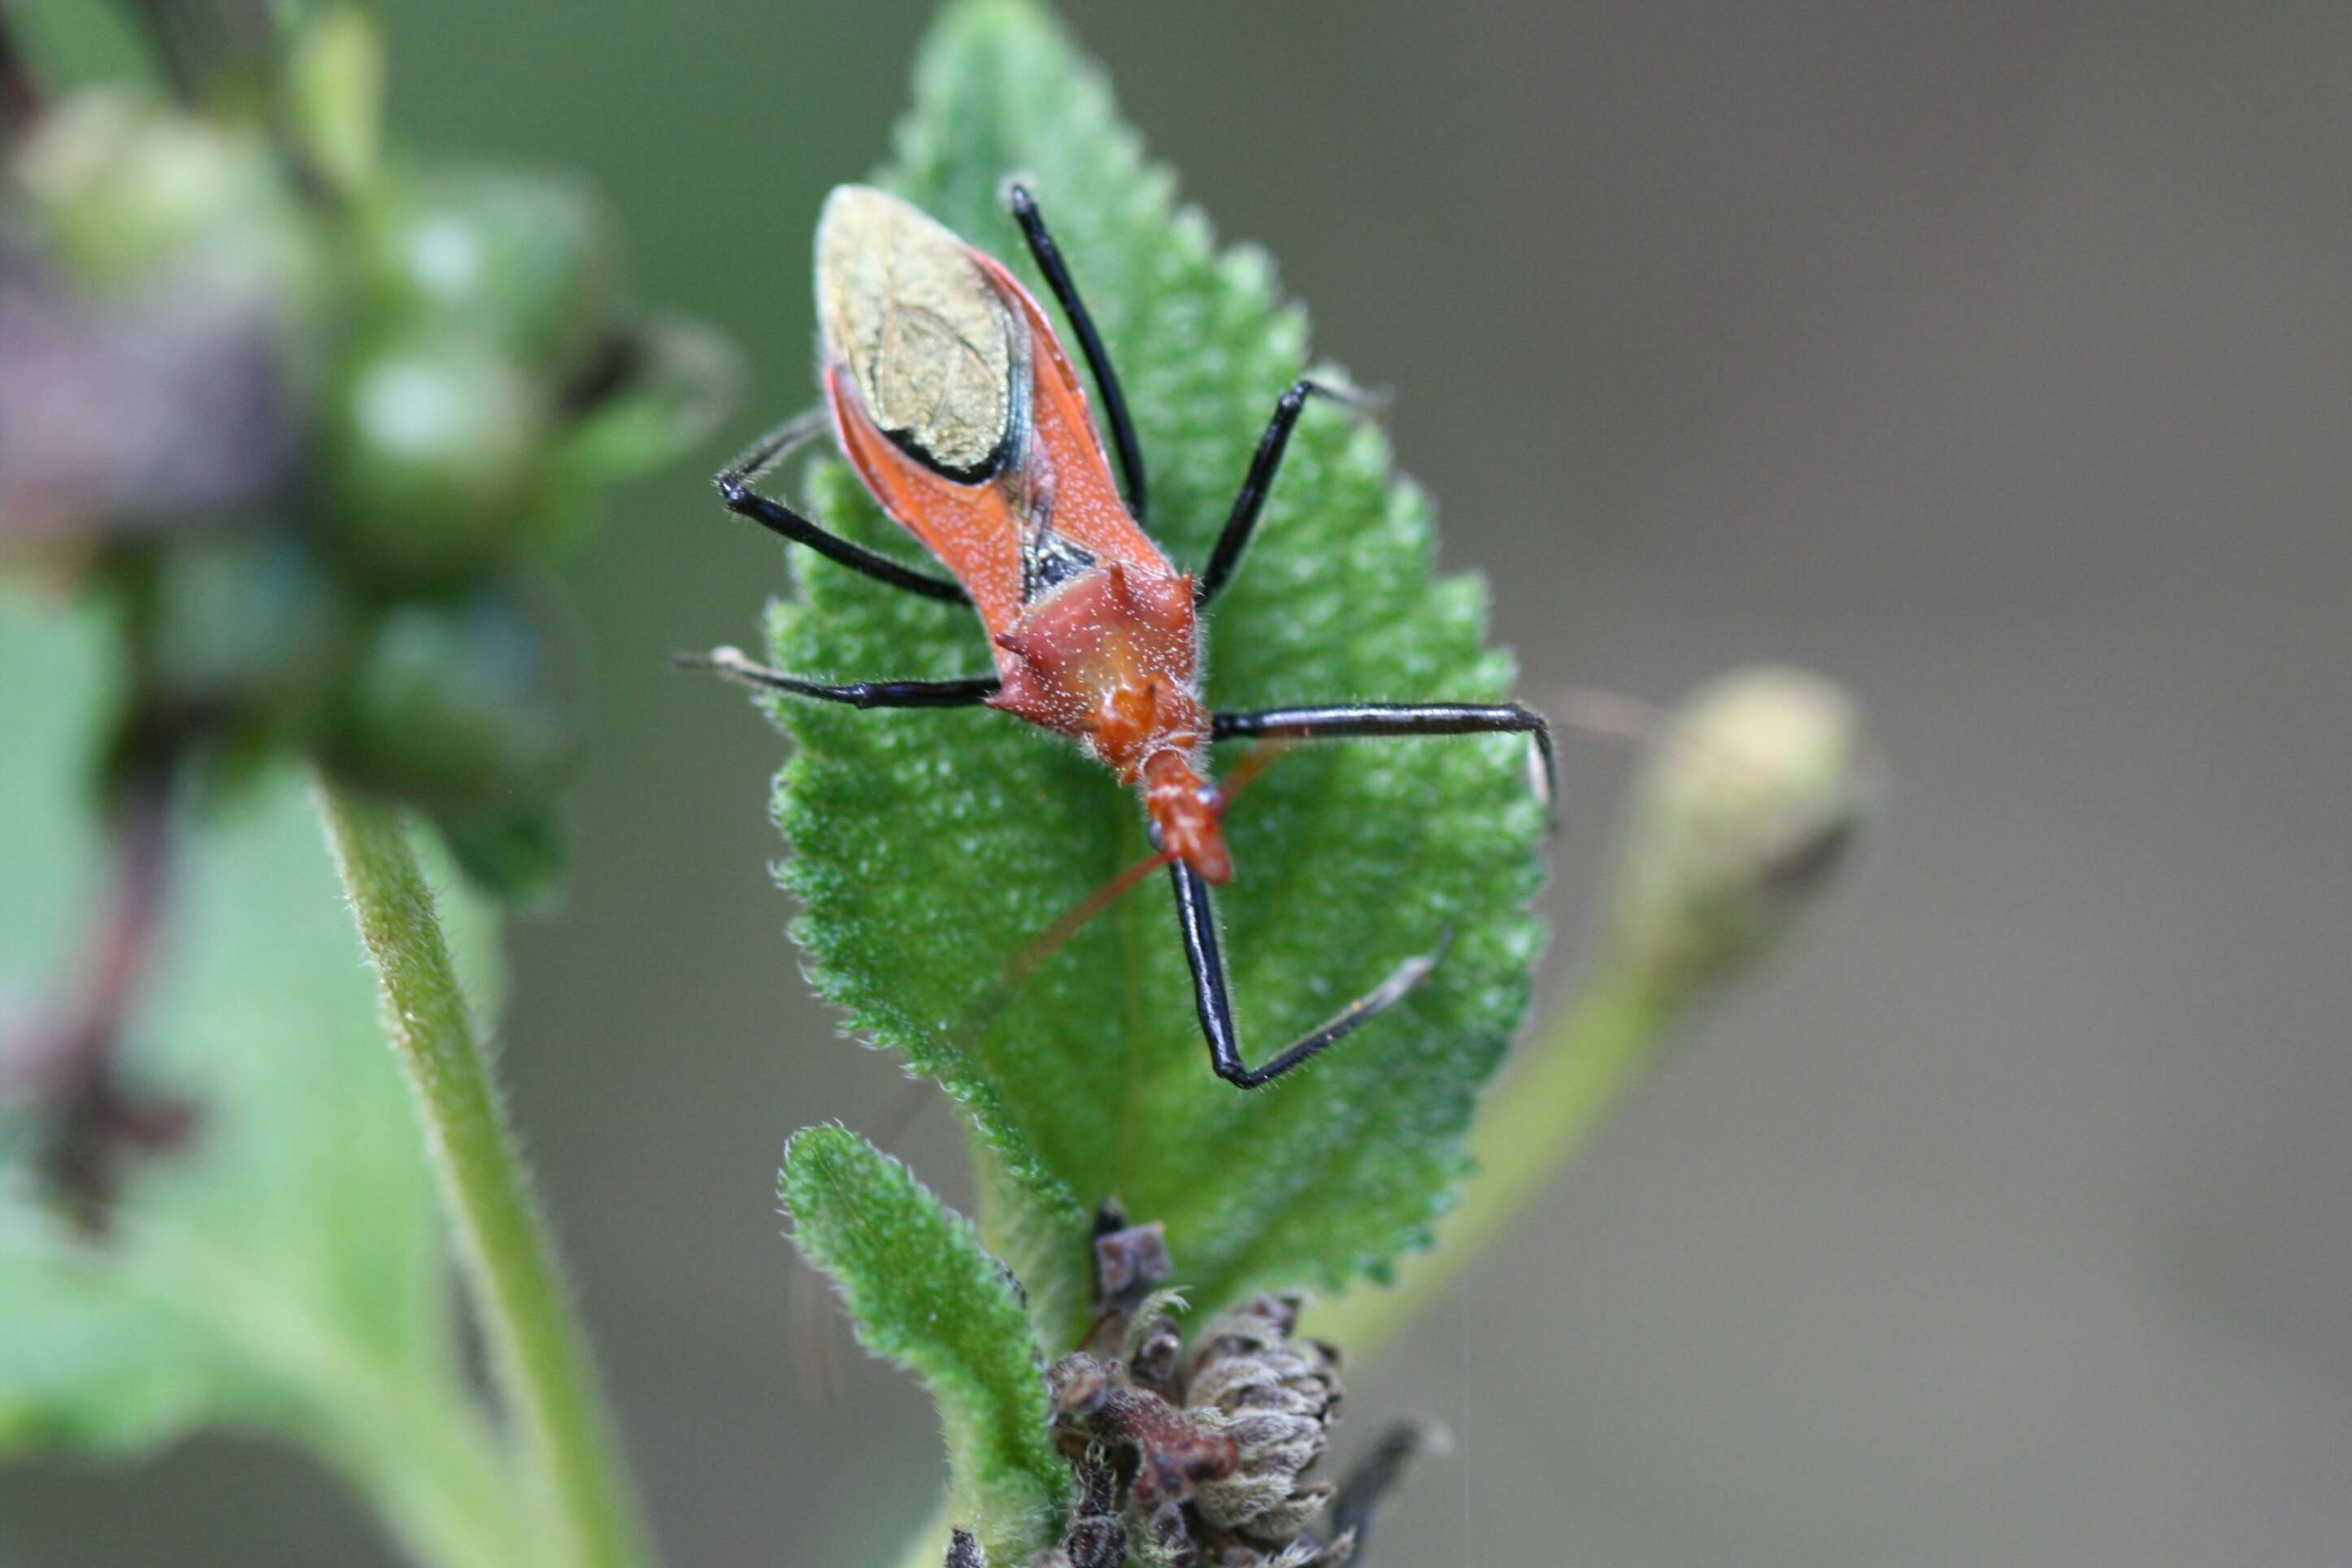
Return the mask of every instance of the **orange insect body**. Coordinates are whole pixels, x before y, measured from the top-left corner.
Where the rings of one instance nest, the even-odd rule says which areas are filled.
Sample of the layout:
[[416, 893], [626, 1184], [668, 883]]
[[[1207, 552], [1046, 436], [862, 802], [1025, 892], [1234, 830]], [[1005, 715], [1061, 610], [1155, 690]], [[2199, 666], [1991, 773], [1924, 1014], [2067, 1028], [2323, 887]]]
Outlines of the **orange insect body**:
[[1002, 685], [989, 705], [1077, 740], [1141, 795], [1161, 847], [1213, 884], [1230, 881], [1233, 869], [1218, 822], [1220, 798], [1204, 773], [1210, 718], [1198, 692], [1202, 649], [1192, 575], [1178, 572], [1127, 511], [1088, 413], [1086, 394], [1035, 300], [1003, 267], [897, 197], [854, 185], [835, 190], [825, 207], [817, 235], [817, 295], [825, 340], [827, 399], [840, 446], [884, 510], [924, 544], [962, 585], [990, 632]]
[[1252, 1067], [1236, 1025], [1210, 887], [1234, 873], [1219, 824], [1224, 800], [1204, 775], [1210, 744], [1244, 738], [1259, 744], [1232, 777], [1234, 789], [1281, 745], [1321, 739], [1520, 734], [1533, 740], [1548, 801], [1553, 768], [1549, 730], [1541, 716], [1518, 704], [1347, 702], [1212, 714], [1202, 702], [1200, 611], [1229, 582], [1255, 527], [1292, 431], [1309, 396], [1339, 394], [1302, 377], [1279, 397], [1200, 579], [1177, 571], [1139, 526], [1147, 491], [1142, 455], [1108, 354], [1027, 190], [1013, 184], [1006, 202], [1072, 327], [1102, 397], [1127, 487], [1124, 499], [1076, 377], [1036, 302], [1005, 269], [900, 199], [865, 187], [840, 187], [828, 198], [818, 226], [815, 272], [828, 411], [841, 448], [880, 506], [950, 570], [950, 582], [844, 538], [752, 487], [807, 432], [802, 420], [778, 426], [715, 477], [730, 509], [843, 566], [905, 592], [976, 608], [992, 641], [994, 675], [834, 684], [757, 664], [731, 647], [688, 660], [767, 691], [863, 708], [960, 707], [982, 702], [1076, 740], [1142, 796], [1157, 850], [1013, 956], [1013, 980], [1151, 869], [1168, 870], [1202, 1032], [1217, 1076], [1245, 1091], [1278, 1079], [1403, 999], [1434, 969], [1436, 954], [1412, 956], [1322, 1025]]

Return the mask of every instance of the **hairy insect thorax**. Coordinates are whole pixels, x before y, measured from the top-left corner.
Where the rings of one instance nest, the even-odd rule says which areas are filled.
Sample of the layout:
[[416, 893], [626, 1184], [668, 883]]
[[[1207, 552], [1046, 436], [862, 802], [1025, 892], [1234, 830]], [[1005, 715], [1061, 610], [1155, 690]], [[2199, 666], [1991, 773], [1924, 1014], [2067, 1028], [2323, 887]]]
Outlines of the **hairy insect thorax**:
[[989, 705], [1080, 740], [1125, 783], [1143, 790], [1143, 803], [1161, 848], [1214, 884], [1233, 880], [1233, 863], [1217, 821], [1222, 801], [1199, 768], [1209, 733], [1209, 715], [1195, 686], [1195, 664], [1200, 656], [1190, 576], [1143, 576], [1114, 561], [1055, 589], [997, 639], [997, 668], [1004, 680]]
[[843, 449], [879, 503], [956, 575], [991, 633], [1002, 685], [991, 706], [1078, 740], [1128, 785], [1139, 789], [1160, 845], [1213, 883], [1228, 881], [1232, 868], [1218, 827], [1218, 797], [1201, 773], [1209, 722], [1196, 688], [1201, 653], [1192, 578], [1177, 573], [1124, 507], [1072, 370], [1035, 302], [1003, 267], [898, 198], [862, 187], [842, 187], [829, 199], [817, 233], [817, 302], [825, 341], [827, 393]]
[[1162, 848], [1182, 859], [1213, 883], [1229, 880], [1232, 871], [1218, 826], [1217, 798], [1197, 766], [1208, 735], [1208, 716], [1194, 686], [1198, 638], [1188, 576], [1144, 576], [1116, 562], [1067, 581], [1038, 602], [996, 641], [1003, 683], [991, 706], [1078, 739], [1128, 785], [1139, 788]]
[[1003, 684], [990, 705], [1076, 738], [1129, 785], [1139, 789], [1161, 848], [1184, 861], [1213, 884], [1227, 882], [1233, 872], [1219, 826], [1218, 797], [1198, 768], [1209, 733], [1208, 714], [1196, 691], [1197, 632], [1189, 576], [1146, 577], [1115, 562], [1070, 580], [1042, 599], [1009, 630], [995, 636]]

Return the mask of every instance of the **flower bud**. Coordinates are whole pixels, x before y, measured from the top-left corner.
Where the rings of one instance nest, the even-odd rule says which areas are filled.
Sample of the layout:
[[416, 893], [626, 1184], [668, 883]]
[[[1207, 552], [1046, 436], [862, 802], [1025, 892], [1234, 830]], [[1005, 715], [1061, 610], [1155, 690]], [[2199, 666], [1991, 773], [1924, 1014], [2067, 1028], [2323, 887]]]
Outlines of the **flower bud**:
[[327, 270], [317, 228], [289, 183], [265, 135], [177, 113], [120, 89], [93, 89], [73, 96], [43, 116], [11, 166], [43, 253], [52, 267], [92, 295], [124, 298], [148, 293], [167, 279], [172, 289], [268, 300], [290, 317], [322, 292]]
[[160, 555], [134, 608], [142, 682], [187, 720], [252, 736], [302, 744], [316, 737], [349, 650], [358, 615], [320, 565], [300, 543], [274, 530], [250, 530], [225, 535], [183, 538]]
[[1614, 899], [1612, 936], [1618, 962], [1677, 988], [1728, 980], [1761, 956], [1829, 878], [1858, 825], [1866, 803], [1868, 770], [1859, 716], [1845, 692], [1818, 676], [1782, 666], [1734, 671], [1704, 688], [1685, 704], [1664, 736], [1637, 787]]
[[330, 744], [330, 762], [347, 777], [458, 819], [496, 810], [499, 816], [547, 798], [568, 769], [576, 741], [573, 706], [556, 680], [556, 662], [541, 627], [513, 592], [485, 589], [454, 601], [417, 601], [391, 605], [371, 629], [340, 703]]
[[453, 332], [400, 336], [356, 354], [336, 391], [325, 438], [322, 521], [333, 541], [380, 580], [397, 588], [457, 581], [511, 559], [536, 532], [543, 509], [557, 500], [545, 491], [546, 398], [512, 360], [488, 344]]
[[368, 267], [380, 320], [395, 329], [405, 324], [443, 327], [500, 349], [533, 372], [559, 382], [579, 371], [618, 322], [623, 284], [619, 247], [609, 212], [585, 185], [564, 178], [467, 168], [417, 177], [393, 188], [369, 214]]

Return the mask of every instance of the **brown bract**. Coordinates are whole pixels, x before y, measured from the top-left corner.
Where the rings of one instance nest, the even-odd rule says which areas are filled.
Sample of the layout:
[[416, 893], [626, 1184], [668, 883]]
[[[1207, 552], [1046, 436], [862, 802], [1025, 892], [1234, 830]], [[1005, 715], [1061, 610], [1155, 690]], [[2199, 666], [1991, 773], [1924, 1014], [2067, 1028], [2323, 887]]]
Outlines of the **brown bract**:
[[1306, 1477], [1325, 1452], [1328, 1427], [1339, 1404], [1337, 1354], [1325, 1344], [1296, 1338], [1297, 1301], [1263, 1295], [1209, 1322], [1185, 1352], [1164, 1238], [1158, 1225], [1130, 1227], [1108, 1205], [1095, 1239], [1098, 1311], [1081, 1349], [1055, 1362], [1047, 1374], [1055, 1432], [1078, 1482], [1078, 1500], [1060, 1546], [1030, 1568], [1114, 1568], [1131, 1550], [1139, 1560], [1175, 1568], [1335, 1568], [1350, 1561], [1357, 1534], [1344, 1525], [1325, 1541], [1307, 1529], [1332, 1500], [1333, 1488]]

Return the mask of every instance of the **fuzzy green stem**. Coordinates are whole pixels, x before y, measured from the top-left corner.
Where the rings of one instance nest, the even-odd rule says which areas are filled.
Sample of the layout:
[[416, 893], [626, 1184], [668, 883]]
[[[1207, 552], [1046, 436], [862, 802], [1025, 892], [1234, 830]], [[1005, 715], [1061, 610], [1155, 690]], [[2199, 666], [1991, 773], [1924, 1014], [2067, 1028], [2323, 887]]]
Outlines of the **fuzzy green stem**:
[[1360, 1286], [1312, 1310], [1309, 1325], [1316, 1335], [1343, 1346], [1352, 1358], [1365, 1358], [1408, 1324], [1486, 1251], [1586, 1144], [1599, 1124], [1642, 1076], [1682, 1015], [1687, 993], [1613, 965], [1595, 971], [1540, 1036], [1521, 1066], [1488, 1094], [1469, 1144], [1481, 1169], [1465, 1191], [1462, 1204], [1439, 1223], [1434, 1249], [1402, 1260], [1390, 1287]]
[[495, 1378], [520, 1433], [523, 1459], [550, 1526], [548, 1562], [590, 1568], [635, 1568], [652, 1560], [635, 1500], [544, 1222], [474, 1032], [426, 883], [413, 855], [399, 813], [320, 780], [318, 792], [333, 852], [365, 948], [380, 977], [387, 1035], [412, 1088], [456, 1231]]

